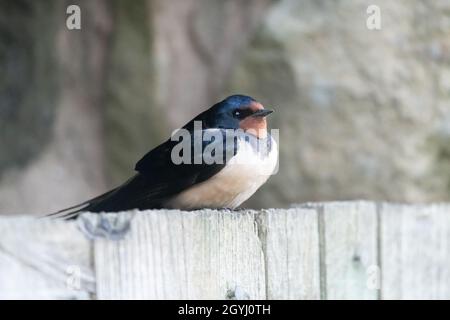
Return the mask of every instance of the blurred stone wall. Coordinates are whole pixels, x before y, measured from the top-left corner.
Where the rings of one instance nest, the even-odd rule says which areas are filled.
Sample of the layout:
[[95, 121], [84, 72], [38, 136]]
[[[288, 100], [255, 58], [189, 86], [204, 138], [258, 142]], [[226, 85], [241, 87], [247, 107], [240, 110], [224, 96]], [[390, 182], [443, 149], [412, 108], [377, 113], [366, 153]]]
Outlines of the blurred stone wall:
[[106, 0], [80, 1], [85, 10], [96, 14], [83, 16], [83, 30], [70, 31], [65, 27], [66, 7], [72, 1], [1, 1], [0, 61], [1, 71], [0, 100], [1, 153], [0, 172], [0, 214], [21, 213], [45, 213], [69, 205], [104, 190], [106, 186], [105, 179], [103, 141], [103, 98], [107, 48], [112, 30], [112, 20]]
[[[449, 200], [450, 187], [450, 3], [439, 1], [390, 1], [204, 0], [136, 0], [20, 1], [5, 0], [0, 3], [0, 166], [0, 213], [43, 213], [76, 203], [104, 191], [127, 178], [133, 171], [134, 164], [144, 153], [164, 140], [172, 131], [215, 102], [232, 93], [249, 94], [276, 110], [271, 120], [272, 127], [280, 129], [280, 171], [244, 206], [251, 207], [287, 206], [294, 202], [364, 198], [414, 202]], [[66, 6], [78, 3], [82, 13], [82, 30], [66, 30]], [[366, 9], [373, 3], [381, 8], [382, 30], [368, 30]]]
[[[280, 128], [281, 151], [279, 172], [251, 203], [264, 206], [278, 206], [298, 201], [346, 199], [367, 199], [418, 202], [449, 200], [450, 189], [450, 1], [309, 1], [281, 0], [272, 7], [263, 24], [235, 71], [231, 85], [232, 90], [241, 90], [257, 97], [278, 110], [272, 126]], [[368, 30], [366, 26], [366, 9], [373, 3], [381, 8], [381, 30]]]

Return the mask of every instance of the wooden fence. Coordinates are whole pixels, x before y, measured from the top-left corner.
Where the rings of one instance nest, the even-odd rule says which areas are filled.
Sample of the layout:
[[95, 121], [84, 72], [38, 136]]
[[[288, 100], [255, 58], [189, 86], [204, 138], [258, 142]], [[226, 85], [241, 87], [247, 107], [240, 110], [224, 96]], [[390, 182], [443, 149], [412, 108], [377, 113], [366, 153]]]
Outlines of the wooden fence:
[[0, 217], [0, 298], [89, 299], [139, 298], [162, 299], [412, 299], [422, 298], [450, 299], [450, 205], [444, 204], [420, 206], [365, 202], [310, 203], [295, 208], [237, 212], [205, 210], [193, 212], [169, 211], [161, 210], [98, 215], [85, 214], [76, 221], [69, 222], [21, 217]]

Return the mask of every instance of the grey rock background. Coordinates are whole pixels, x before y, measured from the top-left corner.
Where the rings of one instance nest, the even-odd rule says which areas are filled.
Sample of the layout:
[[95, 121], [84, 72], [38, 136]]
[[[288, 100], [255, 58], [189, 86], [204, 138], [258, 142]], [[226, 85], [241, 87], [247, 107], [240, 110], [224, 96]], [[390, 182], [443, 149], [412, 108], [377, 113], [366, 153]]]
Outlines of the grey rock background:
[[[1, 79], [10, 85], [1, 88], [0, 103], [1, 113], [11, 110], [19, 116], [8, 115], [0, 117], [0, 125], [2, 129], [1, 152], [3, 161], [0, 170], [0, 212], [5, 214], [12, 213], [40, 213], [58, 209], [63, 204], [74, 203], [105, 189], [105, 180], [102, 123], [103, 119], [102, 104], [108, 40], [111, 32], [112, 22], [107, 12], [106, 1], [80, 1], [87, 11], [97, 12], [95, 17], [88, 15], [84, 16], [84, 31], [68, 31], [65, 26], [65, 1], [2, 1], [1, 35], [2, 55], [9, 58], [0, 60], [1, 69], [11, 71], [6, 75], [2, 72]], [[16, 39], [13, 46], [6, 43], [9, 38]], [[9, 128], [10, 134], [3, 136], [3, 128]], [[7, 100], [13, 92], [18, 97], [14, 100]], [[12, 82], [14, 77], [20, 80]]]
[[[279, 127], [281, 144], [280, 171], [260, 193], [253, 205], [276, 206], [297, 201], [361, 198], [413, 202], [440, 201], [449, 200], [450, 84], [450, 2], [432, 1], [310, 1], [283, 0], [273, 6], [235, 72], [231, 87], [248, 92], [270, 105], [279, 106], [272, 126]], [[366, 27], [366, 9], [371, 3], [381, 7], [382, 27], [381, 31], [369, 31]]]
[[[272, 128], [280, 128], [280, 171], [244, 206], [257, 207], [287, 206], [294, 202], [363, 198], [412, 202], [445, 201], [450, 199], [450, 3], [443, 1], [393, 1], [199, 0], [138, 0], [20, 1], [2, 0], [0, 6], [0, 214], [49, 212], [79, 202], [104, 191], [127, 178], [133, 171], [134, 163], [147, 151], [161, 142], [175, 129], [216, 101], [232, 93], [247, 93], [277, 110], [271, 121]], [[77, 3], [82, 9], [82, 31], [70, 31], [65, 28], [66, 6]], [[371, 3], [381, 7], [382, 29], [374, 32], [366, 28], [366, 9]]]

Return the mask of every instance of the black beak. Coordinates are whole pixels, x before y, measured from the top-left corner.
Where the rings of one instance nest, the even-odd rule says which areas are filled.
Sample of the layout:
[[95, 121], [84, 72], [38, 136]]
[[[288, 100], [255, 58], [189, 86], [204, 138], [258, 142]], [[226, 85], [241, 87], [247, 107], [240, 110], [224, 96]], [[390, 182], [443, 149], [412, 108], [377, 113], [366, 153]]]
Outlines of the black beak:
[[273, 112], [275, 111], [267, 109], [266, 109], [262, 109], [257, 111], [250, 115], [253, 117], [265, 117], [272, 113]]

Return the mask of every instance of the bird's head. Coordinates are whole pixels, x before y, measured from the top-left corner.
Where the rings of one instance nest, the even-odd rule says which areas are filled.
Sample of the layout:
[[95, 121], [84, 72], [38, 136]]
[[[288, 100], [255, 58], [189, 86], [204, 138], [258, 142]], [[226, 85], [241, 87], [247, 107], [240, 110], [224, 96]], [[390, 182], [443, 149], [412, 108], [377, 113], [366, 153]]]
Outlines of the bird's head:
[[266, 116], [273, 112], [273, 110], [264, 109], [263, 105], [252, 98], [244, 95], [232, 95], [212, 107], [210, 113], [211, 111], [210, 125], [216, 128], [231, 129], [241, 129], [260, 138], [265, 138], [267, 135], [267, 123]]

